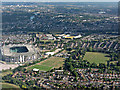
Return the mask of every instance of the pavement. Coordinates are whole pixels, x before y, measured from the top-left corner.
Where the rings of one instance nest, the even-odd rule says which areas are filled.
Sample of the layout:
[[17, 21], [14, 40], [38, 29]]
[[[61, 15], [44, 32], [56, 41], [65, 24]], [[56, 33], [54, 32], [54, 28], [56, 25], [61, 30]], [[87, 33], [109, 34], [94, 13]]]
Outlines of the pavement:
[[13, 69], [19, 66], [18, 64], [1, 64], [0, 62], [0, 71], [8, 69], [11, 69], [9, 68]]

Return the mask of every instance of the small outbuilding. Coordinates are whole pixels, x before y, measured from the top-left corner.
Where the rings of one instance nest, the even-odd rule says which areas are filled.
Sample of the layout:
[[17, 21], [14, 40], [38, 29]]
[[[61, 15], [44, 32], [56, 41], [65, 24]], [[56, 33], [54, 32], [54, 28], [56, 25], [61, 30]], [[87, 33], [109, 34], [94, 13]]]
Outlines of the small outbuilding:
[[38, 72], [40, 70], [35, 68], [34, 67], [33, 71]]

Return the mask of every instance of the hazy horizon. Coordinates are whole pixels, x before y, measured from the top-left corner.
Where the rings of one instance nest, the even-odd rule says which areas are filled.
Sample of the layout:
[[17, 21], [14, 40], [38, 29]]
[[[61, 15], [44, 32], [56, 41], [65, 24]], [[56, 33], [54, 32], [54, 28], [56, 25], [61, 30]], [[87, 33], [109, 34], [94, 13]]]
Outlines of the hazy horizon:
[[19, 0], [21, 1], [15, 0], [1, 0], [1, 2], [119, 2], [120, 0], [66, 0], [62, 1], [60, 0]]

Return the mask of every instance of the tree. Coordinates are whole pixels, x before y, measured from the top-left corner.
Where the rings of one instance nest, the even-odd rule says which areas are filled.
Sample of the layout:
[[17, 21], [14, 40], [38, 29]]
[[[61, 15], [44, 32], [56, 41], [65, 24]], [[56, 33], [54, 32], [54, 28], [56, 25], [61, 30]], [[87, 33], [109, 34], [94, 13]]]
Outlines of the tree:
[[120, 66], [120, 61], [118, 61], [117, 66]]
[[96, 63], [92, 63], [90, 67], [95, 68], [97, 67], [97, 64]]
[[76, 78], [78, 75], [76, 71], [73, 71], [73, 74]]
[[89, 47], [88, 50], [90, 52], [94, 51], [93, 50], [92, 47]]
[[78, 59], [78, 60], [82, 60], [81, 56], [79, 54]]
[[107, 67], [109, 67], [109, 62], [111, 61], [107, 61]]
[[22, 85], [22, 88], [28, 88], [24, 85]]
[[71, 63], [69, 69], [71, 71], [73, 71], [73, 67]]
[[112, 62], [110, 65], [110, 67], [114, 67], [115, 66]]
[[101, 63], [99, 63], [99, 68], [105, 68], [106, 67], [105, 64]]

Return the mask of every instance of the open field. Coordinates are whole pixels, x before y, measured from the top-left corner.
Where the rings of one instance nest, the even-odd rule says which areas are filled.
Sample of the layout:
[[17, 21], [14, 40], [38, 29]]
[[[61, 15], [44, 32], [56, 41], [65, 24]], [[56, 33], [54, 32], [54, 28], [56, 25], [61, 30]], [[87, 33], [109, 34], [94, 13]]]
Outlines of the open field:
[[57, 68], [61, 67], [64, 63], [64, 58], [58, 57], [52, 57], [48, 59], [40, 62], [41, 63], [38, 63], [32, 66], [30, 66], [26, 69], [31, 69], [36, 68], [42, 71], [48, 71], [53, 68]]
[[20, 87], [13, 84], [7, 83], [0, 83], [1, 86], [2, 84], [2, 88], [10, 88], [8, 89], [13, 88], [18, 88], [20, 90]]
[[28, 68], [28, 69], [32, 69], [36, 68], [40, 70], [41, 71], [48, 71], [53, 67], [41, 65], [35, 65], [33, 66]]
[[88, 60], [90, 63], [94, 63], [93, 62], [97, 64], [102, 63], [106, 63], [107, 60], [109, 60], [108, 54], [101, 53], [95, 52], [86, 52], [85, 57], [84, 55], [84, 60]]

